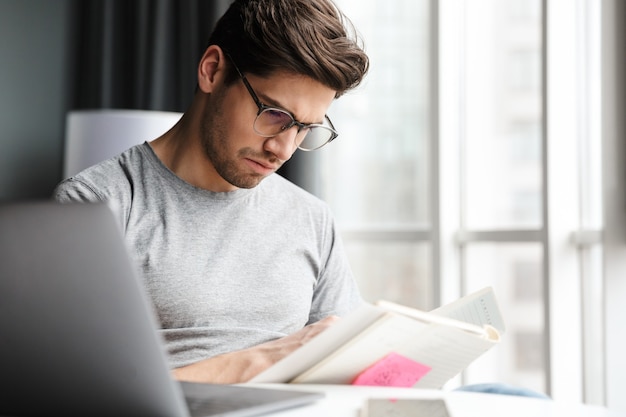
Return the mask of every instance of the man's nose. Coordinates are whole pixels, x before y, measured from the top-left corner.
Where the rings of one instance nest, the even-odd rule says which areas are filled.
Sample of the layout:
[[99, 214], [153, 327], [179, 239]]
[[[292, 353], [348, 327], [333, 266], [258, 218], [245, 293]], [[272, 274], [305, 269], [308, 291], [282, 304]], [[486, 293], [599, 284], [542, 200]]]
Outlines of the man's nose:
[[299, 126], [294, 125], [289, 128], [274, 136], [270, 137], [265, 140], [264, 149], [270, 152], [282, 161], [286, 161], [291, 158], [291, 157], [297, 148], [297, 136], [305, 134], [303, 132], [299, 132]]

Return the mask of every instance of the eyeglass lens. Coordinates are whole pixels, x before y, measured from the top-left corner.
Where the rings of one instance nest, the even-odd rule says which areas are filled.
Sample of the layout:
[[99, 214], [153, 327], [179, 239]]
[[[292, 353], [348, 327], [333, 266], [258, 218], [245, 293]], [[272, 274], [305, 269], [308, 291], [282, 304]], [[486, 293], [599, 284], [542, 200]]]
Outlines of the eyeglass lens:
[[[273, 136], [294, 125], [294, 120], [290, 114], [279, 109], [269, 108], [265, 108], [258, 115], [254, 124], [254, 128], [257, 133], [264, 136]], [[314, 125], [303, 128], [304, 132], [298, 132], [300, 133], [297, 137], [299, 148], [305, 150], [314, 150], [324, 145], [335, 136], [334, 132], [322, 125]]]

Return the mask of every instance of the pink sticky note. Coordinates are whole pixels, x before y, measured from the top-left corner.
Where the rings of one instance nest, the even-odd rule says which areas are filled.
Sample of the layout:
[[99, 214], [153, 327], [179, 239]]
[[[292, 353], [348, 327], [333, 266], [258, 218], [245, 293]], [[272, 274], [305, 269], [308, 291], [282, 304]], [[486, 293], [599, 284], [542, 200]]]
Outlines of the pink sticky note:
[[380, 386], [401, 387], [411, 387], [432, 369], [428, 366], [424, 365], [401, 355], [394, 353], [390, 353], [362, 372], [356, 377], [352, 383], [354, 385]]

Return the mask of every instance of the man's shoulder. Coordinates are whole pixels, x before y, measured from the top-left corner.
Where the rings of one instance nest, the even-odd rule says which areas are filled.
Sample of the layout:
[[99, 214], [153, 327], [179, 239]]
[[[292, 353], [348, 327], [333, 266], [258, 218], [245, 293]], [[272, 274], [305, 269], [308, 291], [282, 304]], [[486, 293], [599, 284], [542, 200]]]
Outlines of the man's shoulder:
[[60, 201], [105, 201], [114, 197], [119, 198], [121, 194], [128, 193], [137, 179], [135, 177], [143, 172], [142, 167], [145, 156], [142, 147], [147, 145], [143, 144], [133, 147], [116, 156], [94, 165], [69, 178], [63, 180], [56, 188], [54, 192], [54, 198]]

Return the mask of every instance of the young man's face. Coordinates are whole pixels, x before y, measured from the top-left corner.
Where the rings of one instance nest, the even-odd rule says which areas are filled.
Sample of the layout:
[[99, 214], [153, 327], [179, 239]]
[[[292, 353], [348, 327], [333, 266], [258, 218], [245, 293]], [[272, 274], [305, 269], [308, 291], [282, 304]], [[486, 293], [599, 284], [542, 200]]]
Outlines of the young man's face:
[[[261, 180], [273, 173], [292, 156], [297, 148], [296, 135], [305, 135], [304, 131], [298, 132], [298, 128], [294, 126], [273, 137], [263, 137], [256, 133], [253, 126], [259, 108], [240, 78], [234, 84], [227, 86], [222, 85], [211, 93], [210, 102], [205, 109], [201, 131], [201, 141], [207, 157], [223, 180], [232, 186], [239, 188], [252, 188], [259, 184]], [[266, 105], [286, 110], [302, 123], [322, 123], [326, 113], [335, 96], [335, 91], [307, 77], [283, 73], [278, 73], [266, 78], [245, 74], [248, 81], [262, 103]]]

